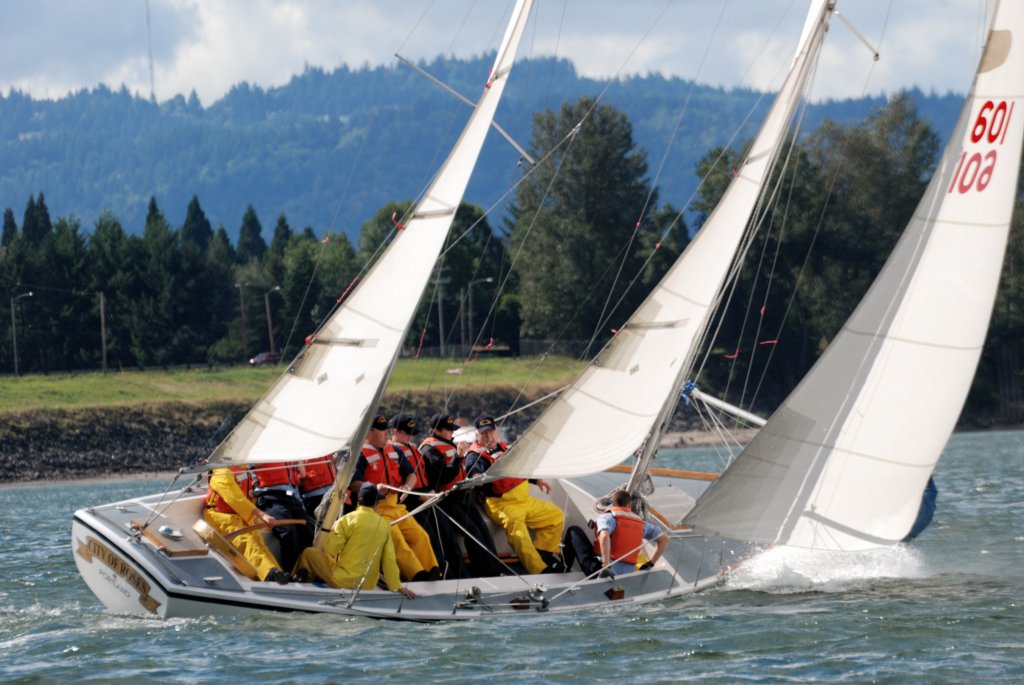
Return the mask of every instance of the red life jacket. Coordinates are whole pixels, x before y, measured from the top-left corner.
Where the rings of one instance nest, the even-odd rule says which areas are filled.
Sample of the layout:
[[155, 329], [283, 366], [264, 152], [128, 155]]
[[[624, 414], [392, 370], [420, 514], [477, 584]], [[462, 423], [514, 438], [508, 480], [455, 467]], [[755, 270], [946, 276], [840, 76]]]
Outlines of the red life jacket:
[[[236, 514], [235, 510], [223, 499], [219, 493], [211, 488], [208, 474], [207, 481], [206, 506], [209, 508], [213, 508], [218, 512], [223, 513]], [[247, 469], [243, 466], [231, 466], [230, 469], [235, 475], [235, 479], [244, 495], [252, 502], [252, 479]]]
[[[500, 441], [493, 451], [476, 443], [470, 447], [470, 452], [476, 452], [487, 464], [487, 469], [494, 465], [502, 455], [506, 452], [508, 448], [507, 444]], [[499, 496], [513, 489], [525, 480], [521, 478], [503, 478], [490, 482], [487, 487], [491, 490], [488, 496]]]
[[[644, 522], [642, 518], [627, 507], [611, 507], [608, 512], [614, 516], [616, 525], [615, 529], [611, 535], [610, 561], [615, 562], [616, 560], [632, 564], [637, 562], [643, 537]], [[595, 551], [600, 557], [600, 546], [599, 541], [595, 541]]]
[[304, 475], [301, 476], [300, 483], [300, 492], [307, 493], [333, 484], [337, 474], [332, 455], [325, 456], [307, 461], [304, 465]]
[[254, 483], [256, 488], [265, 488], [278, 485], [298, 486], [299, 475], [294, 462], [275, 462], [256, 465], [252, 469]]
[[364, 444], [361, 452], [366, 462], [366, 466], [364, 470], [364, 482], [379, 484], [384, 483], [393, 487], [403, 487], [403, 481], [399, 466], [399, 453], [385, 449], [384, 455], [379, 449], [368, 444]]
[[[459, 459], [457, 448], [454, 444], [441, 439], [435, 436], [429, 436], [420, 445], [421, 450], [428, 446], [439, 452], [444, 457], [445, 467], [450, 467], [455, 461]], [[465, 479], [464, 464], [460, 461], [458, 471], [456, 476], [446, 483], [439, 484], [439, 489], [444, 490], [449, 489], [459, 482]]]
[[414, 489], [421, 490], [428, 487], [428, 481], [425, 469], [423, 456], [414, 445], [392, 441], [387, 445], [385, 454], [390, 457], [389, 451], [400, 452], [406, 459], [413, 468], [417, 478]]

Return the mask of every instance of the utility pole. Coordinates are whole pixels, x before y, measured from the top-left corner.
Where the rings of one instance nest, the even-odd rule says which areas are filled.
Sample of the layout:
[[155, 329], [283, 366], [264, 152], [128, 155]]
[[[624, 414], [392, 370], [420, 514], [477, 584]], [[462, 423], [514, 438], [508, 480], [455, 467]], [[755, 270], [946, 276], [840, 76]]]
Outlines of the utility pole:
[[105, 327], [105, 299], [104, 292], [100, 290], [99, 295], [100, 327], [102, 358], [102, 372], [107, 373], [107, 347]]
[[249, 357], [247, 347], [246, 335], [247, 331], [246, 322], [244, 300], [244, 284], [238, 283], [235, 284], [239, 291], [240, 303], [240, 317], [241, 339], [241, 343], [243, 355], [243, 361], [248, 361]]
[[270, 290], [264, 293], [266, 318], [267, 324], [269, 348], [270, 353], [275, 353], [271, 313], [269, 302], [269, 295], [273, 292], [280, 290], [280, 286], [276, 286]]
[[33, 291], [28, 291], [11, 298], [10, 304], [11, 308], [12, 334], [13, 355], [14, 367], [14, 375], [19, 376], [17, 340], [16, 325], [16, 317], [15, 313], [16, 309], [17, 301], [25, 297], [33, 297]]

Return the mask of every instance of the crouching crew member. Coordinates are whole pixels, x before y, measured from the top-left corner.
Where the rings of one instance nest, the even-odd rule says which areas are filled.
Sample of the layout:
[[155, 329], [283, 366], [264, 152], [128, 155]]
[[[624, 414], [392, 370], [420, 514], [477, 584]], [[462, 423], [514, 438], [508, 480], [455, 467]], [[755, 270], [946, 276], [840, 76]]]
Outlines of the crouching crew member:
[[[447, 548], [457, 547], [454, 537], [457, 531], [463, 533], [466, 553], [470, 561], [470, 574], [474, 576], [489, 576], [500, 575], [502, 569], [492, 537], [476, 505], [471, 492], [467, 491], [452, 494], [442, 500], [440, 507], [457, 525], [452, 526], [452, 539], [445, 546], [445, 556], [450, 566], [458, 562], [448, 556]], [[420, 445], [430, 492], [439, 492], [452, 488], [455, 484], [464, 479], [463, 458], [452, 441], [453, 433], [458, 427], [449, 414], [434, 414], [428, 423], [432, 433]]]
[[322, 581], [335, 588], [372, 590], [376, 587], [382, 572], [389, 590], [414, 598], [415, 594], [407, 588], [402, 587], [391, 536], [389, 522], [374, 511], [378, 496], [377, 487], [371, 483], [366, 483], [358, 489], [358, 508], [339, 519], [324, 540], [323, 549], [311, 547], [304, 550], [294, 571], [297, 578]]
[[[209, 476], [203, 520], [222, 535], [226, 536], [248, 526], [262, 523], [271, 527], [275, 521], [274, 517], [258, 509], [251, 499], [251, 478], [245, 467], [215, 468]], [[287, 583], [290, 576], [282, 571], [273, 555], [267, 547], [259, 530], [253, 530], [231, 537], [230, 542], [257, 570], [259, 580]]]
[[278, 519], [305, 519], [308, 523], [277, 526], [272, 529], [272, 533], [279, 543], [281, 567], [289, 570], [296, 562], [301, 552], [313, 543], [313, 527], [308, 518], [299, 493], [299, 472], [296, 464], [288, 462], [274, 462], [252, 466], [252, 473], [257, 507]]
[[[409, 516], [404, 501], [407, 495], [385, 490], [384, 498], [377, 506], [377, 513], [389, 521], [403, 520], [391, 526], [391, 535], [399, 568], [404, 579], [417, 581], [441, 579], [438, 564], [427, 533], [414, 518]], [[387, 440], [388, 420], [383, 416], [377, 416], [372, 421], [352, 478], [352, 490], [358, 492], [364, 482], [380, 486], [389, 486], [409, 490], [415, 487], [417, 480], [415, 470], [400, 450], [388, 449]]]
[[640, 560], [640, 551], [644, 541], [654, 541], [657, 549], [648, 561], [639, 566], [639, 570], [649, 570], [662, 556], [670, 541], [668, 535], [656, 524], [645, 521], [631, 509], [632, 499], [627, 490], [613, 492], [611, 499], [612, 507], [599, 517], [596, 525], [597, 539], [592, 543], [586, 534], [578, 526], [571, 526], [566, 533], [566, 566], [571, 567], [574, 557], [579, 559], [582, 570], [589, 576], [598, 574], [607, 577], [636, 571]]
[[[484, 508], [489, 517], [504, 529], [509, 542], [527, 573], [558, 572], [565, 570], [560, 558], [560, 547], [564, 522], [564, 513], [553, 503], [540, 500], [530, 495], [529, 490], [531, 481], [545, 493], [550, 493], [552, 487], [542, 479], [528, 481], [520, 478], [503, 478], [482, 486], [479, 490], [483, 496]], [[467, 477], [486, 472], [508, 449], [508, 445], [499, 440], [494, 420], [490, 415], [476, 418], [477, 439], [470, 447], [465, 460]], [[536, 534], [536, 541], [531, 536], [531, 530]]]

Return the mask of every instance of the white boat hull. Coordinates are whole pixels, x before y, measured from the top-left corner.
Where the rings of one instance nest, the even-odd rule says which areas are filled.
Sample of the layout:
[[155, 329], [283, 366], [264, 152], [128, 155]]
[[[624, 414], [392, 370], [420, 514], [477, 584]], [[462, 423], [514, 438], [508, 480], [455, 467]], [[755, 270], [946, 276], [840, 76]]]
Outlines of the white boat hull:
[[[606, 579], [584, 580], [583, 573], [508, 576], [409, 583], [418, 596], [414, 601], [392, 592], [339, 590], [312, 583], [282, 585], [253, 581], [237, 573], [226, 559], [208, 548], [190, 527], [201, 513], [202, 493], [182, 491], [168, 508], [157, 495], [76, 511], [72, 528], [73, 551], [78, 569], [88, 586], [111, 612], [161, 618], [240, 614], [258, 611], [326, 613], [417, 621], [460, 620], [512, 614], [574, 611], [612, 607], [619, 609], [698, 591], [718, 583], [730, 568], [758, 551], [748, 544], [701, 536], [685, 530], [672, 530], [669, 550], [653, 569]], [[567, 510], [567, 525], [586, 525], [594, 497], [586, 487], [599, 488], [621, 482], [622, 474], [602, 474], [577, 481], [558, 481], [551, 499]], [[671, 510], [673, 502], [685, 509], [694, 496], [685, 489], [703, 486], [671, 482], [677, 479], [660, 478], [658, 497]], [[181, 533], [180, 541], [160, 535], [161, 525]], [[495, 542], [505, 545], [504, 534], [495, 532]], [[674, 510], [672, 520], [682, 516]]]

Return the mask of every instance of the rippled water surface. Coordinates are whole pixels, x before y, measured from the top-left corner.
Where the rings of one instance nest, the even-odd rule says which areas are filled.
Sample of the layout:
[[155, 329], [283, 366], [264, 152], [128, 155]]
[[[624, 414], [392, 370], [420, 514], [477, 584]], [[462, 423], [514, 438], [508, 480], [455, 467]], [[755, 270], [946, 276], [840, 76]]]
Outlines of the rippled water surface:
[[[950, 443], [936, 474], [941, 496], [935, 523], [913, 546], [851, 556], [774, 551], [741, 569], [726, 585], [706, 593], [629, 610], [508, 618], [492, 621], [423, 625], [321, 616], [264, 615], [233, 619], [213, 618], [164, 621], [109, 615], [79, 578], [70, 551], [70, 519], [75, 508], [162, 490], [165, 481], [117, 481], [0, 488], [0, 532], [5, 560], [0, 588], [0, 682], [257, 682], [263, 684], [321, 682], [673, 682], [848, 682], [853, 683], [1024, 682], [1024, 432], [957, 435]], [[712, 458], [706, 452], [678, 451], [660, 462], [672, 466], [704, 465]]]

